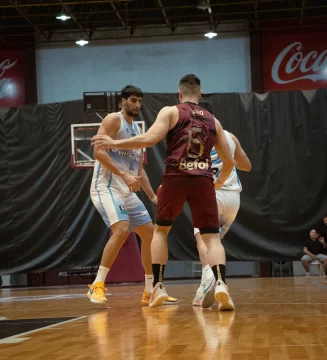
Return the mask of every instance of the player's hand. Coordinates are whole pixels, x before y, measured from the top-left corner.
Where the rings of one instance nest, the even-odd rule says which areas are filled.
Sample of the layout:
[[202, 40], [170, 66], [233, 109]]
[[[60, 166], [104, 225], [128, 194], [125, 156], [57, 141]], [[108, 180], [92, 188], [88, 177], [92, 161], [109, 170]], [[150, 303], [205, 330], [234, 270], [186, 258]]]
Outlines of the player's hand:
[[312, 256], [312, 260], [315, 261], [317, 260], [316, 256]]
[[217, 190], [221, 189], [221, 188], [223, 184], [219, 182], [218, 181], [217, 179], [214, 183], [214, 187], [216, 191]]
[[158, 203], [158, 200], [157, 195], [155, 195], [151, 198], [150, 199], [151, 201], [156, 204]]
[[115, 140], [113, 140], [110, 136], [106, 135], [96, 135], [92, 137], [91, 141], [91, 145], [95, 147], [103, 147], [107, 149], [110, 149], [115, 147]]
[[140, 190], [140, 186], [139, 182], [140, 176], [135, 176], [128, 173], [124, 173], [124, 174], [122, 177], [123, 180], [128, 187], [131, 192], [136, 192]]
[[320, 242], [324, 244], [325, 242], [325, 241], [323, 236], [320, 236], [319, 239]]

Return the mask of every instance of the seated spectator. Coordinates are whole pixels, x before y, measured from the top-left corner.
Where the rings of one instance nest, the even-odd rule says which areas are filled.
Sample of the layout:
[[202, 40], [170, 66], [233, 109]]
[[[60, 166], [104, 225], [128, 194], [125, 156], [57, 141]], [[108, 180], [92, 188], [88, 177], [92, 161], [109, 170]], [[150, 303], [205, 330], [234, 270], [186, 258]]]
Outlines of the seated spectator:
[[304, 254], [301, 260], [302, 264], [306, 271], [306, 275], [310, 277], [310, 263], [317, 260], [322, 263], [323, 273], [325, 274], [327, 267], [327, 255], [322, 254], [323, 250], [327, 248], [327, 244], [324, 239], [324, 237], [319, 235], [315, 229], [312, 229], [309, 234], [310, 238], [305, 242], [303, 250]]
[[326, 213], [323, 217], [323, 224], [318, 230], [320, 236], [324, 237], [324, 238], [327, 243], [327, 215]]

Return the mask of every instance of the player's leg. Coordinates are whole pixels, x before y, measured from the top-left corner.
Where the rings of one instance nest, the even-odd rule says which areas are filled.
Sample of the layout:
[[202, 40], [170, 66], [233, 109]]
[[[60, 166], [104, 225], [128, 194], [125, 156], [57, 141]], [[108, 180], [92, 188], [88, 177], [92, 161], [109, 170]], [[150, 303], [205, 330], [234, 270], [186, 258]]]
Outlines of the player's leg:
[[213, 274], [212, 270], [208, 263], [207, 254], [208, 249], [202, 238], [200, 234], [200, 230], [196, 227], [194, 230], [196, 242], [197, 242], [197, 247], [202, 268], [201, 282], [196, 292], [196, 294], [192, 304], [195, 306], [201, 306], [202, 300], [204, 294], [205, 284], [207, 278], [212, 278]]
[[[197, 290], [196, 295], [193, 301], [193, 306], [201, 306], [204, 293], [206, 279], [210, 279], [214, 276], [211, 268], [208, 263], [207, 254], [208, 249], [200, 234], [200, 230], [195, 227], [194, 232], [197, 244], [197, 248], [199, 253], [199, 256], [202, 267], [202, 273], [200, 286]], [[216, 194], [218, 209], [218, 214], [219, 220], [223, 218], [225, 203], [220, 197], [217, 197], [217, 190]], [[221, 226], [221, 222], [219, 221], [219, 222]]]
[[112, 231], [112, 235], [106, 245], [103, 252], [98, 272], [96, 278], [90, 288], [90, 289], [87, 295], [92, 303], [101, 303], [106, 302], [104, 283], [108, 273], [118, 254], [122, 246], [126, 240], [130, 232], [130, 226], [128, 214], [125, 208], [123, 197], [117, 192], [112, 191], [108, 192], [103, 192], [91, 193], [91, 198], [93, 203], [103, 218], [103, 219], [106, 224]]
[[131, 193], [126, 199], [125, 203], [126, 209], [128, 213], [130, 221], [130, 228], [131, 232], [135, 231], [140, 237], [142, 241], [141, 246], [142, 264], [146, 275], [152, 275], [151, 247], [151, 243], [153, 235], [153, 229], [154, 229], [151, 217], [150, 216], [142, 201], [138, 197], [135, 193]]
[[167, 238], [172, 225], [173, 220], [179, 215], [183, 208], [186, 199], [186, 195], [184, 187], [184, 183], [187, 178], [183, 176], [166, 176], [163, 181], [161, 189], [158, 195], [158, 201], [156, 213], [156, 222], [151, 248], [153, 273], [154, 277], [154, 288], [150, 300], [149, 307], [159, 306], [163, 304], [169, 297], [163, 285], [164, 272], [165, 266], [168, 260], [168, 247]]
[[[229, 230], [236, 217], [239, 210], [240, 204], [240, 196], [239, 192], [231, 191], [226, 191], [222, 190], [216, 192], [216, 196], [218, 205], [219, 206], [223, 207], [223, 212], [220, 217], [220, 224], [221, 228], [220, 235], [221, 242]], [[216, 286], [215, 293], [215, 297], [218, 302], [219, 309], [220, 311], [227, 310], [234, 310], [235, 308], [234, 304], [230, 295], [226, 282], [225, 269], [222, 269], [224, 277]]]
[[[141, 201], [136, 194], [132, 193], [127, 198], [125, 202], [126, 207], [129, 217], [131, 226], [129, 230], [134, 231], [138, 234], [141, 239], [141, 250], [142, 264], [144, 269], [145, 275], [145, 288], [143, 292], [142, 299], [142, 305], [149, 305], [150, 296], [153, 290], [153, 281], [154, 281], [152, 268], [151, 247], [152, 240], [154, 232], [154, 227], [150, 216], [144, 205]], [[168, 305], [179, 302], [176, 298], [169, 297], [167, 301]]]
[[[203, 275], [203, 288], [199, 297], [199, 302], [202, 307], [211, 307], [215, 300], [214, 292], [216, 281], [212, 268], [214, 266], [218, 265], [217, 254], [223, 252], [223, 248], [217, 250], [215, 245], [220, 244], [221, 247], [219, 236], [219, 218], [217, 205], [215, 199], [215, 192], [212, 179], [204, 177], [199, 177], [197, 181], [199, 181], [197, 187], [202, 189], [201, 193], [199, 192], [192, 192], [188, 199], [192, 214], [193, 225], [200, 229], [197, 235], [198, 244], [201, 252], [201, 256], [200, 258], [205, 266], [208, 264], [208, 267], [212, 270], [208, 276]], [[215, 251], [214, 262], [210, 257]], [[212, 209], [212, 204], [216, 205], [214, 209]], [[209, 188], [204, 191], [202, 190], [207, 187]]]
[[228, 231], [235, 220], [239, 210], [240, 206], [240, 193], [235, 191], [230, 191], [222, 190], [216, 192], [217, 203], [219, 207], [223, 207], [223, 211], [222, 214], [219, 214], [220, 218], [220, 224], [221, 228], [220, 235], [221, 240], [223, 240]]
[[[231, 303], [228, 289], [224, 282], [226, 269], [225, 268], [226, 259], [225, 252], [220, 240], [219, 229], [218, 209], [215, 197], [215, 192], [213, 184], [213, 180], [208, 177], [200, 177], [196, 180], [198, 184], [192, 188], [201, 188], [201, 193], [193, 192], [195, 191], [190, 192], [188, 201], [192, 212], [193, 226], [200, 229], [200, 234], [208, 249], [207, 254], [208, 263], [212, 269], [214, 276], [206, 280], [203, 299], [202, 302], [202, 307], [211, 307], [216, 299], [221, 304], [225, 305], [226, 304]], [[220, 287], [224, 286], [224, 291], [221, 295]], [[233, 309], [234, 309], [234, 306], [229, 306]]]
[[167, 240], [168, 236], [171, 226], [163, 226], [155, 225], [153, 239], [151, 248], [152, 260], [152, 265], [154, 277], [154, 281], [153, 283], [154, 287], [153, 291], [151, 295], [149, 306], [153, 307], [162, 305], [169, 297], [165, 288], [163, 284], [164, 272], [166, 264], [168, 260], [168, 245]]
[[153, 235], [153, 224], [150, 216], [144, 205], [135, 193], [131, 193], [127, 198], [125, 202], [131, 225], [130, 228], [131, 231], [135, 231], [141, 239], [141, 254], [142, 264], [144, 269], [145, 275], [145, 288], [143, 292], [142, 299], [142, 305], [148, 305], [150, 296], [153, 289], [153, 275], [152, 271], [151, 248], [151, 243]]

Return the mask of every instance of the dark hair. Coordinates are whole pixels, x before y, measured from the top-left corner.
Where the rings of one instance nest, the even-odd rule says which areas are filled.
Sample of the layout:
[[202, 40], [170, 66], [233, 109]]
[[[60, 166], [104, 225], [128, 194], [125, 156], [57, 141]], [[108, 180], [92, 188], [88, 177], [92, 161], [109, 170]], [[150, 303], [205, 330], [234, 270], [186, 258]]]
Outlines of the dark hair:
[[143, 93], [141, 89], [135, 86], [131, 85], [128, 85], [124, 87], [121, 92], [121, 96], [122, 100], [123, 98], [127, 100], [130, 96], [135, 96], [143, 98]]
[[211, 103], [210, 103], [206, 101], [200, 101], [198, 105], [203, 108], [207, 110], [208, 112], [213, 113], [213, 111]]
[[327, 214], [326, 213], [323, 217], [324, 218], [322, 219], [327, 218]]
[[193, 74], [187, 74], [180, 79], [179, 84], [179, 88], [183, 94], [184, 93], [186, 95], [193, 95], [199, 93], [200, 89], [201, 83], [200, 79], [195, 75]]

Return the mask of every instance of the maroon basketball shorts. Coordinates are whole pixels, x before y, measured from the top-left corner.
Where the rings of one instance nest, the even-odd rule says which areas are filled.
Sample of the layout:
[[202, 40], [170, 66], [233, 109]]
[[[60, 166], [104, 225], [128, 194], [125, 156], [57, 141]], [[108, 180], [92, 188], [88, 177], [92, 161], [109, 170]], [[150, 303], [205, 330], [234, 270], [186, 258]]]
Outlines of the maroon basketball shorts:
[[212, 177], [204, 176], [166, 175], [163, 180], [161, 189], [158, 193], [158, 201], [156, 215], [156, 224], [162, 226], [171, 226], [173, 221], [181, 212], [185, 203], [188, 202], [192, 216], [193, 228], [199, 228], [201, 234], [212, 233], [219, 233], [219, 225], [218, 210], [215, 191]]

